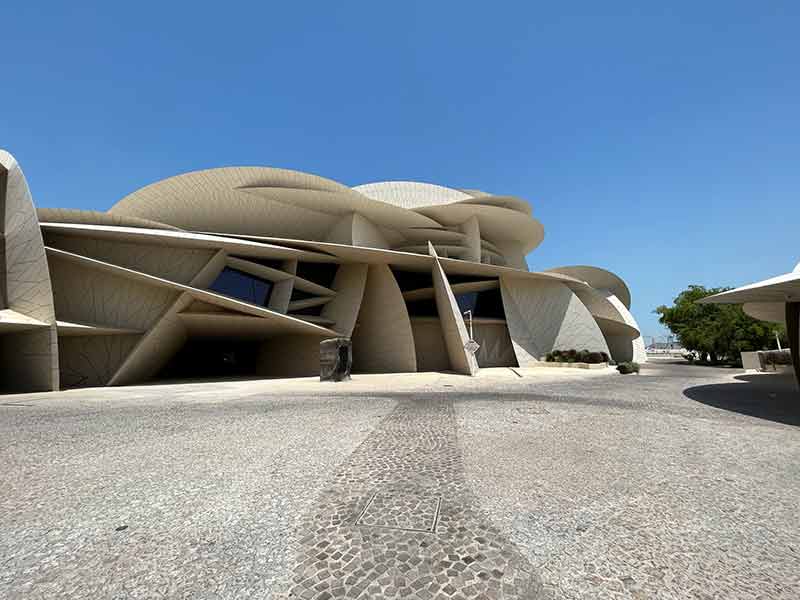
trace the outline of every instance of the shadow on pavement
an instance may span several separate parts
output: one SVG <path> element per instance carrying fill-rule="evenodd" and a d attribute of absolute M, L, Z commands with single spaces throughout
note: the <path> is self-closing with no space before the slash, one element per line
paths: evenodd
<path fill-rule="evenodd" d="M 691 399 L 710 406 L 746 415 L 791 425 L 800 426 L 800 392 L 792 374 L 743 374 L 733 377 L 738 381 L 689 387 L 683 391 L 684 395 Z"/>

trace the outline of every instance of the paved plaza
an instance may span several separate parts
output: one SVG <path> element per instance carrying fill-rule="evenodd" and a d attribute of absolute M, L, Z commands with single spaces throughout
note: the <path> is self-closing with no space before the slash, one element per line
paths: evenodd
<path fill-rule="evenodd" d="M 475 378 L 444 374 L 357 376 L 350 383 L 320 383 L 311 379 L 231 381 L 81 390 L 0 398 L 0 598 L 553 598 L 800 598 L 800 397 L 788 376 L 746 375 L 741 371 L 665 363 L 646 365 L 640 375 L 620 376 L 611 370 L 535 369 L 485 369 Z"/>

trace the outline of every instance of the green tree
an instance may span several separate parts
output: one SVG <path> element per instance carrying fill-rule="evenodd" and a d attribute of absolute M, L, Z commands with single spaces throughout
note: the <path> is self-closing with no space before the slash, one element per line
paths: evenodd
<path fill-rule="evenodd" d="M 713 365 L 721 361 L 740 362 L 740 352 L 768 349 L 775 346 L 774 332 L 778 330 L 783 341 L 785 341 L 785 332 L 782 325 L 757 320 L 745 314 L 740 305 L 724 304 L 700 304 L 696 302 L 707 296 L 726 291 L 731 288 L 707 288 L 697 285 L 691 285 L 674 299 L 673 306 L 658 306 L 655 311 L 659 316 L 659 322 L 669 328 L 678 338 L 682 346 L 688 350 L 700 353 L 701 357 L 707 355 Z"/>

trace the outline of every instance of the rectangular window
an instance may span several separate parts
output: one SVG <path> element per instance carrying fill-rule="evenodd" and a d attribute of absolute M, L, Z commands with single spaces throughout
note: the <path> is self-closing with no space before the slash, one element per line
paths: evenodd
<path fill-rule="evenodd" d="M 256 305 L 266 307 L 273 287 L 273 283 L 236 269 L 225 267 L 218 277 L 210 286 L 209 290 Z"/>

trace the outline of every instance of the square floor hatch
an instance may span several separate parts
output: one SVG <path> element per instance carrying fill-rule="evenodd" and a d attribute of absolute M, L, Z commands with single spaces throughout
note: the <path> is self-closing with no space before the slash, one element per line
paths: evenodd
<path fill-rule="evenodd" d="M 372 496 L 356 522 L 356 525 L 422 532 L 435 533 L 442 499 L 438 496 L 414 494 L 378 492 Z"/>

